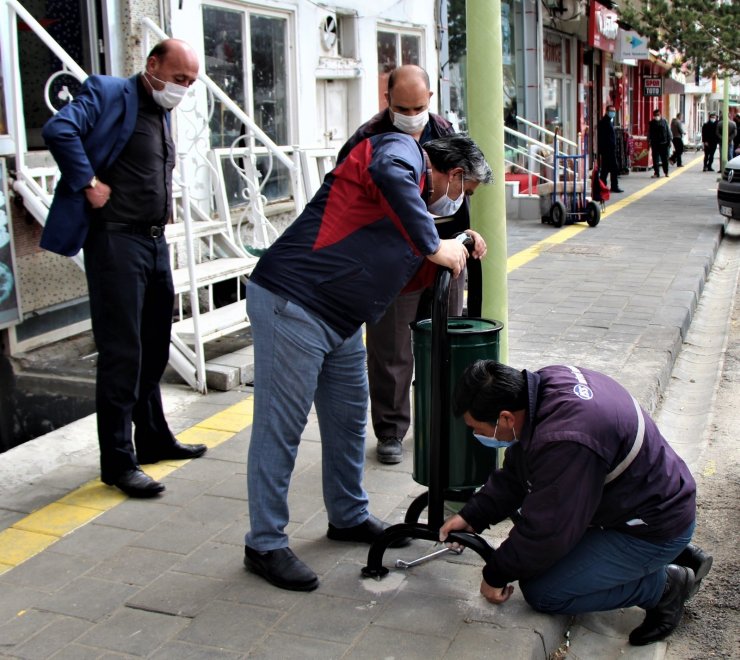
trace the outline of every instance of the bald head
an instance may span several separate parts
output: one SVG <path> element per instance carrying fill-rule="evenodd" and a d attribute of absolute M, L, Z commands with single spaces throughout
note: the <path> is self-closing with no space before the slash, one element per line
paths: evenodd
<path fill-rule="evenodd" d="M 184 87 L 188 87 L 196 81 L 199 69 L 198 57 L 194 50 L 187 42 L 177 39 L 167 39 L 156 44 L 147 57 L 145 70 L 154 89 L 162 89 L 165 82 L 171 82 Z"/>
<path fill-rule="evenodd" d="M 405 65 L 391 71 L 388 81 L 388 90 L 385 94 L 390 111 L 392 121 L 396 127 L 418 139 L 421 135 L 428 121 L 428 111 L 429 101 L 432 95 L 428 74 L 422 68 L 415 65 Z"/>

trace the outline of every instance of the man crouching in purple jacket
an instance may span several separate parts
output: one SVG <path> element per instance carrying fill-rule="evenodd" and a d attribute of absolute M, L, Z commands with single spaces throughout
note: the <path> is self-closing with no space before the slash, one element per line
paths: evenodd
<path fill-rule="evenodd" d="M 575 614 L 637 606 L 647 610 L 644 622 L 629 634 L 631 645 L 643 645 L 664 639 L 679 625 L 686 600 L 693 596 L 712 565 L 712 557 L 689 543 L 696 523 L 695 482 L 688 468 L 629 392 L 608 376 L 584 368 L 552 365 L 535 372 L 520 371 L 488 359 L 470 364 L 457 385 L 454 397 L 454 414 L 461 416 L 479 441 L 490 447 L 507 447 L 503 467 L 493 472 L 484 487 L 439 529 L 441 542 L 453 531 L 479 532 L 511 516 L 515 526 L 484 568 L 481 592 L 490 603 L 499 604 L 508 600 L 514 588 L 508 583 L 518 580 L 525 600 L 539 612 Z"/>

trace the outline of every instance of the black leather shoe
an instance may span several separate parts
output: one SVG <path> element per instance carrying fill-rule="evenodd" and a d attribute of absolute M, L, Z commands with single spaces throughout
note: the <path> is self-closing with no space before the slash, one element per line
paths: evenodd
<path fill-rule="evenodd" d="M 623 189 L 615 188 L 611 188 L 610 191 L 616 193 L 623 193 L 624 191 Z"/>
<path fill-rule="evenodd" d="M 125 472 L 115 479 L 110 481 L 104 480 L 107 485 L 115 486 L 131 497 L 138 498 L 150 498 L 158 495 L 165 490 L 165 486 L 151 478 L 140 469 L 136 468 Z"/>
<path fill-rule="evenodd" d="M 185 444 L 175 441 L 175 443 L 164 448 L 158 448 L 152 451 L 145 448 L 137 451 L 137 458 L 141 464 L 148 464 L 155 463 L 162 460 L 177 460 L 198 458 L 207 452 L 207 446 L 203 444 Z"/>
<path fill-rule="evenodd" d="M 318 576 L 287 547 L 265 552 L 259 552 L 245 545 L 244 565 L 250 571 L 262 577 L 275 586 L 286 590 L 303 591 L 311 591 L 317 588 L 319 584 Z"/>
<path fill-rule="evenodd" d="M 643 623 L 632 631 L 629 636 L 630 644 L 636 646 L 646 645 L 663 639 L 670 635 L 678 625 L 683 614 L 685 602 L 694 586 L 694 572 L 689 568 L 671 564 L 666 567 L 667 580 L 663 596 L 655 608 L 646 611 L 646 615 Z"/>
<path fill-rule="evenodd" d="M 712 567 L 713 557 L 705 553 L 702 549 L 695 545 L 690 544 L 670 563 L 691 568 L 694 573 L 695 580 L 693 589 L 688 596 L 687 600 L 693 597 L 699 589 L 701 581 L 708 573 Z"/>
<path fill-rule="evenodd" d="M 347 528 L 337 528 L 329 522 L 327 536 L 331 540 L 347 542 L 365 543 L 371 544 L 391 525 L 370 514 L 368 518 L 361 524 Z M 406 536 L 391 543 L 389 547 L 403 547 L 409 544 L 411 539 Z"/>

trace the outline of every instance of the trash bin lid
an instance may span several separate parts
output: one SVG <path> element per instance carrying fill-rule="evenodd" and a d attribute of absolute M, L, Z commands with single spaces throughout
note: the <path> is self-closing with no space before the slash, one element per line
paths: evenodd
<path fill-rule="evenodd" d="M 501 322 L 487 319 L 471 317 L 449 317 L 447 329 L 449 334 L 476 334 L 495 333 L 500 331 L 504 325 Z M 423 319 L 412 324 L 413 329 L 426 333 L 431 333 L 432 327 L 432 319 Z"/>

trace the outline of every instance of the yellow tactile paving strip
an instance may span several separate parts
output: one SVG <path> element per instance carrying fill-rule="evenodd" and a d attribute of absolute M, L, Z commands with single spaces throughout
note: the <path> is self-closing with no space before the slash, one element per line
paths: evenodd
<path fill-rule="evenodd" d="M 67 534 L 89 522 L 126 499 L 126 494 L 103 484 L 99 479 L 95 479 L 74 490 L 56 502 L 47 505 L 16 522 L 8 528 L 0 532 L 0 574 L 17 566 L 50 546 Z M 253 412 L 252 395 L 242 401 L 225 409 L 178 434 L 177 439 L 186 443 L 204 443 L 210 448 L 218 446 L 252 424 Z M 145 472 L 158 481 L 189 461 L 179 461 L 167 461 L 147 466 Z"/>
<path fill-rule="evenodd" d="M 0 574 L 24 562 L 53 544 L 65 535 L 91 521 L 127 498 L 122 492 L 107 486 L 97 479 L 87 483 L 60 499 L 32 513 L 0 532 Z M 219 445 L 252 424 L 253 402 L 251 395 L 243 401 L 225 409 L 177 435 L 178 440 L 187 443 L 202 443 L 211 448 Z M 531 261 L 551 246 L 565 242 L 589 227 L 581 223 L 566 226 L 547 238 L 507 258 L 507 272 L 511 272 Z M 696 157 L 681 170 L 674 170 L 670 177 L 662 177 L 633 194 L 613 202 L 601 216 L 605 218 L 640 199 L 700 162 L 702 158 Z M 147 466 L 145 472 L 155 479 L 160 480 L 189 461 L 169 461 Z"/>

